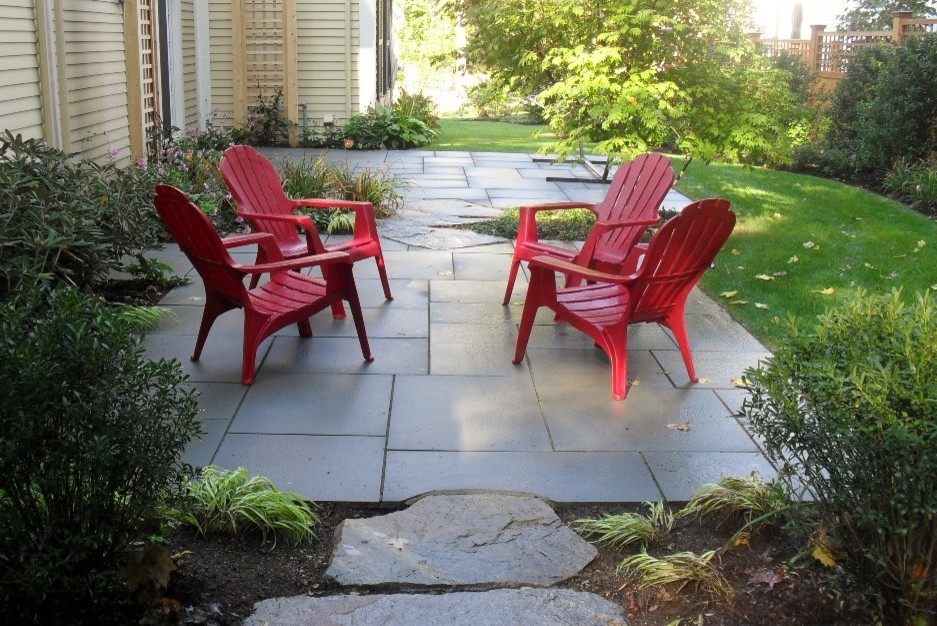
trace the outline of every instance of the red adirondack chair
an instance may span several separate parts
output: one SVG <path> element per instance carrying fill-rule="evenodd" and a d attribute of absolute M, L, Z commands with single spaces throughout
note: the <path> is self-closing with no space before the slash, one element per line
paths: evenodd
<path fill-rule="evenodd" d="M 351 309 L 364 360 L 373 362 L 352 272 L 351 258 L 345 252 L 331 252 L 290 260 L 284 260 L 271 233 L 258 233 L 222 239 L 204 213 L 190 201 L 182 191 L 169 185 L 157 185 L 155 203 L 159 215 L 182 250 L 190 260 L 204 282 L 206 302 L 192 360 L 198 360 L 210 329 L 219 315 L 236 308 L 244 308 L 244 324 L 242 380 L 244 385 L 252 385 L 255 375 L 256 351 L 263 340 L 281 328 L 296 323 L 303 338 L 313 336 L 309 317 L 341 300 L 347 301 Z M 266 263 L 244 266 L 234 261 L 228 252 L 229 248 L 255 243 L 265 249 Z M 253 288 L 245 288 L 243 281 L 245 276 L 257 277 L 269 273 L 269 280 Z M 298 270 L 307 267 L 321 267 L 326 281 L 301 274 Z"/>
<path fill-rule="evenodd" d="M 610 357 L 612 369 L 612 391 L 614 399 L 624 399 L 627 393 L 627 330 L 630 323 L 657 322 L 670 329 L 681 351 L 690 380 L 698 382 L 687 335 L 684 316 L 686 300 L 691 290 L 708 268 L 734 228 L 736 218 L 725 199 L 708 199 L 690 204 L 677 216 L 668 221 L 651 239 L 639 270 L 615 274 L 596 270 L 544 255 L 530 260 L 531 279 L 525 303 L 513 362 L 518 365 L 523 359 L 537 310 L 541 306 L 547 306 L 557 313 L 558 317 L 592 338 Z M 555 272 L 571 275 L 590 284 L 556 289 Z"/>
<path fill-rule="evenodd" d="M 646 229 L 658 221 L 658 210 L 676 178 L 669 159 L 662 154 L 642 154 L 630 162 L 619 167 L 611 182 L 606 197 L 599 203 L 563 202 L 520 207 L 519 228 L 503 303 L 508 305 L 521 261 L 529 261 L 539 255 L 545 255 L 614 274 L 627 264 L 628 256 Z M 586 208 L 595 213 L 597 219 L 580 252 L 576 252 L 541 242 L 538 235 L 536 216 L 540 211 L 573 209 Z M 572 280 L 572 275 L 567 275 L 567 281 Z"/>
<path fill-rule="evenodd" d="M 281 184 L 277 170 L 271 162 L 251 146 L 235 145 L 225 150 L 220 166 L 220 172 L 236 203 L 238 214 L 250 222 L 256 231 L 271 233 L 275 238 L 283 257 L 289 259 L 331 251 L 343 251 L 349 254 L 353 262 L 371 257 L 375 258 L 386 300 L 392 299 L 372 203 L 323 198 L 294 200 L 287 197 Z M 355 211 L 355 219 L 352 240 L 324 246 L 313 220 L 309 216 L 295 215 L 294 211 L 301 207 L 320 209 L 340 208 Z M 335 318 L 345 317 L 340 301 L 332 308 Z M 256 262 L 261 263 L 267 260 L 260 251 Z M 305 238 L 300 238 L 298 229 L 304 230 Z"/>

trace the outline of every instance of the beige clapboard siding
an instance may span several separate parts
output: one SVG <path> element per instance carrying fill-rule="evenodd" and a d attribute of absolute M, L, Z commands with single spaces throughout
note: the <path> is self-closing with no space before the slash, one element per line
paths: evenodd
<path fill-rule="evenodd" d="M 197 65 L 193 0 L 181 0 L 181 24 L 183 67 L 184 105 L 184 119 L 180 127 L 186 128 L 198 126 L 198 107 L 197 76 L 196 69 Z"/>
<path fill-rule="evenodd" d="M 32 0 L 0 0 L 0 71 L 0 131 L 7 129 L 28 138 L 43 138 L 41 101 L 37 44 L 33 4 Z"/>
<path fill-rule="evenodd" d="M 120 4 L 88 0 L 65 0 L 63 15 L 64 44 L 67 63 L 67 76 L 68 126 L 72 149 L 86 158 L 108 158 L 110 153 L 129 154 L 129 140 L 126 73 L 122 8 Z"/>
<path fill-rule="evenodd" d="M 359 0 L 297 0 L 298 49 L 297 54 L 299 102 L 307 105 L 307 114 L 312 120 L 327 115 L 345 116 L 358 110 L 357 68 L 359 39 L 358 22 Z M 347 52 L 345 14 L 351 8 L 350 57 Z M 350 95 L 348 77 L 349 65 L 351 70 Z"/>
<path fill-rule="evenodd" d="M 234 107 L 233 88 L 233 66 L 231 16 L 231 4 L 229 0 L 209 0 L 209 18 L 210 28 L 209 39 L 211 62 L 211 98 L 214 122 L 219 125 L 230 125 Z"/>

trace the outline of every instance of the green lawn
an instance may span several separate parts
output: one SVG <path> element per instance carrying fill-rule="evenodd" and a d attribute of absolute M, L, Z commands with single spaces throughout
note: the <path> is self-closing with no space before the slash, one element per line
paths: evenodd
<path fill-rule="evenodd" d="M 701 286 L 770 347 L 784 334 L 779 322 L 789 315 L 810 320 L 830 306 L 839 304 L 860 288 L 877 294 L 901 287 L 909 299 L 915 291 L 937 290 L 937 223 L 897 203 L 864 190 L 820 178 L 765 169 L 730 165 L 693 163 L 677 188 L 692 198 L 719 196 L 729 199 L 738 217 L 736 229 L 717 259 L 716 266 L 705 275 Z"/>
<path fill-rule="evenodd" d="M 895 202 L 857 188 L 824 179 L 761 168 L 694 162 L 676 187 L 690 198 L 723 197 L 731 201 L 738 218 L 736 229 L 712 269 L 704 277 L 701 287 L 770 347 L 776 346 L 784 331 L 780 322 L 790 315 L 809 321 L 829 307 L 838 305 L 860 288 L 877 294 L 901 287 L 907 299 L 920 291 L 937 290 L 937 223 Z M 443 120 L 441 135 L 430 149 L 445 150 L 537 152 L 552 139 L 532 136 L 541 127 L 465 120 Z M 683 166 L 680 158 L 674 158 L 675 170 Z"/>
<path fill-rule="evenodd" d="M 536 153 L 543 147 L 556 139 L 545 125 L 531 125 L 492 121 L 449 119 L 441 119 L 438 137 L 425 148 L 432 150 L 494 152 L 519 152 Z"/>

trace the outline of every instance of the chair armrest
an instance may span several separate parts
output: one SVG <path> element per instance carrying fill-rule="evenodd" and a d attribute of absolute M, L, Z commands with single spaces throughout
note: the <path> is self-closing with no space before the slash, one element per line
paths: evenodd
<path fill-rule="evenodd" d="M 266 258 L 272 259 L 275 262 L 283 260 L 283 256 L 272 233 L 258 232 L 249 234 L 229 237 L 221 239 L 223 245 L 227 249 L 254 244 L 258 244 L 263 251 Z"/>
<path fill-rule="evenodd" d="M 260 214 L 240 211 L 238 215 L 252 223 L 267 221 L 289 223 L 304 230 L 306 238 L 308 250 L 312 253 L 321 253 L 325 251 L 325 247 L 321 240 L 314 222 L 309 216 L 303 215 L 279 214 Z"/>
<path fill-rule="evenodd" d="M 373 213 L 374 208 L 372 202 L 362 201 L 352 201 L 340 199 L 318 198 L 312 198 L 308 199 L 299 199 L 291 200 L 294 210 L 301 207 L 327 209 L 336 208 L 353 210 L 357 211 L 364 210 L 369 210 Z"/>
<path fill-rule="evenodd" d="M 517 241 L 519 245 L 523 245 L 528 242 L 535 242 L 539 241 L 539 235 L 537 227 L 536 217 L 537 213 L 544 211 L 578 209 L 587 209 L 595 213 L 594 204 L 581 202 L 559 202 L 535 205 L 521 206 L 519 209 L 519 220 Z"/>
<path fill-rule="evenodd" d="M 548 210 L 561 210 L 583 208 L 593 210 L 594 203 L 590 203 L 574 201 L 564 202 L 546 203 L 535 205 L 525 205 L 519 207 L 519 211 L 536 212 Z"/>
<path fill-rule="evenodd" d="M 351 210 L 355 212 L 355 217 L 353 239 L 365 239 L 378 240 L 375 211 L 373 203 L 364 201 L 353 201 L 337 199 L 320 198 L 292 200 L 293 209 L 302 208 L 327 209 L 338 209 Z"/>
<path fill-rule="evenodd" d="M 259 274 L 270 273 L 301 269 L 309 267 L 330 265 L 334 263 L 352 264 L 351 256 L 347 253 L 343 252 L 328 252 L 326 253 L 305 256 L 290 260 L 250 265 L 240 265 L 237 269 L 246 274 Z"/>
<path fill-rule="evenodd" d="M 533 258 L 528 264 L 531 269 L 540 268 L 562 273 L 568 276 L 573 276 L 591 282 L 622 284 L 632 282 L 639 276 L 635 274 L 625 276 L 603 272 L 591 269 L 578 264 L 558 259 L 544 255 Z"/>

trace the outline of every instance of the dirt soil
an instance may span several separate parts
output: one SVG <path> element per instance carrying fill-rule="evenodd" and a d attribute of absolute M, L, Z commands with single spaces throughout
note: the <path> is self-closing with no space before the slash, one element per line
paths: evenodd
<path fill-rule="evenodd" d="M 856 606 L 851 595 L 842 592 L 841 572 L 825 568 L 807 554 L 791 566 L 788 561 L 805 551 L 804 543 L 778 528 L 758 531 L 747 543 L 728 551 L 721 559 L 722 570 L 734 590 L 730 597 L 715 598 L 691 585 L 644 590 L 615 572 L 622 558 L 633 552 L 599 547 L 598 557 L 579 574 L 557 586 L 595 593 L 623 606 L 630 626 L 724 626 L 773 625 L 852 626 L 877 623 L 869 613 Z M 414 592 L 413 588 L 343 588 L 325 576 L 333 545 L 334 531 L 341 520 L 386 514 L 394 510 L 346 503 L 326 503 L 318 505 L 323 524 L 317 529 L 319 541 L 292 548 L 284 543 L 261 545 L 260 538 L 200 537 L 187 528 L 178 529 L 169 539 L 167 548 L 176 556 L 176 566 L 162 607 L 150 614 L 151 622 L 214 626 L 236 625 L 249 615 L 255 602 L 277 596 Z M 663 544 L 648 551 L 658 556 L 684 551 L 700 553 L 723 546 L 740 524 L 682 520 Z M 639 509 L 616 504 L 612 506 L 567 506 L 555 508 L 564 522 Z"/>

